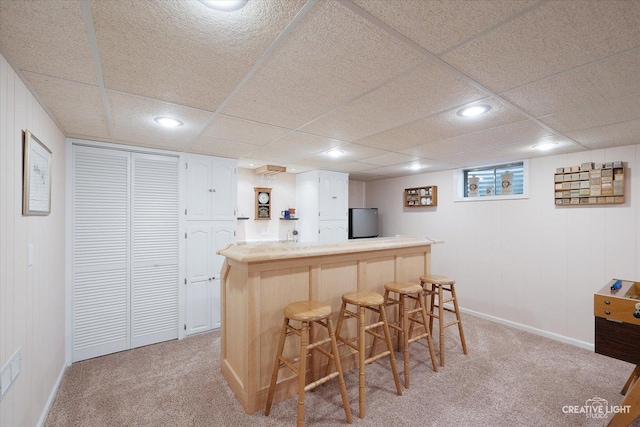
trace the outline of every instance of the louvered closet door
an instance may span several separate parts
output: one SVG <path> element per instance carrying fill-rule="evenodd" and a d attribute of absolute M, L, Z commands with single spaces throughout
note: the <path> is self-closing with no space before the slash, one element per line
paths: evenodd
<path fill-rule="evenodd" d="M 73 146 L 72 217 L 73 238 L 72 247 L 72 317 L 73 329 L 72 336 L 73 362 L 123 350 L 129 348 L 129 276 L 130 272 L 129 249 L 130 245 L 129 238 L 129 188 L 129 152 L 78 146 Z"/>
<path fill-rule="evenodd" d="M 132 222 L 133 234 L 131 304 L 132 302 L 131 348 L 178 338 L 178 169 L 178 159 L 173 157 L 132 153 L 133 169 Z"/>

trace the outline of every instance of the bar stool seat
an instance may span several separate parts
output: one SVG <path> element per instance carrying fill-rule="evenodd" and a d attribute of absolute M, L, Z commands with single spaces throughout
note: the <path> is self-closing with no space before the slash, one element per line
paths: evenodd
<path fill-rule="evenodd" d="M 446 328 L 457 324 L 459 332 L 463 353 L 467 355 L 467 350 L 457 298 L 455 290 L 455 281 L 452 277 L 437 275 L 425 275 L 420 277 L 420 281 L 424 292 L 426 304 L 426 297 L 430 296 L 430 306 L 428 311 L 429 319 L 429 328 L 432 332 L 433 322 L 434 317 L 438 319 L 439 331 L 439 342 L 440 366 L 444 366 L 445 362 L 445 355 L 444 332 Z M 455 313 L 456 320 L 450 322 L 445 324 L 444 319 L 444 311 Z M 454 308 L 445 307 L 444 304 L 453 302 Z M 448 298 L 444 298 L 445 291 L 452 295 Z"/>
<path fill-rule="evenodd" d="M 384 297 L 379 293 L 368 291 L 352 291 L 342 295 L 342 304 L 336 327 L 336 338 L 358 352 L 359 386 L 359 417 L 364 419 L 365 411 L 365 365 L 388 355 L 398 395 L 403 395 L 397 370 L 396 362 L 384 306 Z M 376 338 L 384 339 L 386 346 L 386 350 L 376 355 L 371 354 L 369 358 L 365 358 L 366 344 L 365 338 L 367 333 Z M 355 344 L 342 333 L 343 321 L 352 318 L 358 319 L 358 330 Z M 379 321 L 366 326 L 366 310 L 379 314 Z M 383 327 L 383 335 L 377 334 L 376 329 L 381 326 Z M 348 305 L 356 306 L 356 311 L 348 310 Z M 331 361 L 328 362 L 327 373 L 330 368 Z"/>
<path fill-rule="evenodd" d="M 352 423 L 352 417 L 337 346 L 335 332 L 331 318 L 332 310 L 329 305 L 313 301 L 299 301 L 288 304 L 283 311 L 284 319 L 268 393 L 265 411 L 265 416 L 269 415 L 273 400 L 279 370 L 280 366 L 286 366 L 298 376 L 298 394 L 297 427 L 304 427 L 304 393 L 336 377 L 339 377 L 339 384 L 343 405 L 348 423 Z M 314 350 L 328 357 L 330 363 L 335 362 L 336 372 L 329 373 L 321 378 L 306 384 L 307 354 Z M 282 357 L 286 338 L 294 334 L 300 337 L 300 345 L 299 362 L 296 367 L 295 361 Z M 314 343 L 310 343 L 309 328 L 314 323 L 322 326 L 328 329 L 329 337 Z M 327 351 L 320 346 L 331 343 L 331 352 Z M 299 328 L 290 325 L 291 320 L 300 322 Z"/>
<path fill-rule="evenodd" d="M 399 331 L 399 347 L 402 347 L 404 363 L 404 375 L 405 387 L 409 389 L 410 381 L 409 344 L 418 341 L 419 339 L 426 338 L 434 371 L 438 371 L 434 349 L 429 327 L 427 313 L 422 301 L 423 288 L 416 283 L 392 281 L 385 284 L 385 292 L 384 296 L 385 306 L 399 305 L 398 324 L 390 323 L 389 327 Z M 424 332 L 416 336 L 412 336 L 413 327 L 416 323 L 424 327 Z M 410 309 L 408 300 L 415 300 L 415 307 Z"/>

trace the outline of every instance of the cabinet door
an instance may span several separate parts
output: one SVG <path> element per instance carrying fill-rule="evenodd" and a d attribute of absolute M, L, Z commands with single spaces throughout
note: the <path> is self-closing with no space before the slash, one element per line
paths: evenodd
<path fill-rule="evenodd" d="M 334 181 L 333 176 L 322 174 L 319 178 L 319 220 L 330 220 L 334 218 L 334 206 L 336 198 L 333 188 L 334 186 Z"/>
<path fill-rule="evenodd" d="M 211 309 L 212 316 L 211 321 L 211 325 L 213 329 L 219 329 L 221 326 L 221 280 L 218 275 L 212 282 L 212 311 Z"/>
<path fill-rule="evenodd" d="M 330 243 L 334 241 L 334 224 L 329 221 L 319 221 L 319 230 L 318 241 L 322 243 Z"/>
<path fill-rule="evenodd" d="M 333 231 L 333 241 L 335 242 L 348 241 L 348 221 L 339 221 L 334 224 Z"/>
<path fill-rule="evenodd" d="M 215 222 L 212 226 L 212 250 L 210 260 L 212 266 L 211 271 L 213 276 L 218 278 L 220 277 L 220 273 L 224 259 L 224 257 L 216 254 L 217 251 L 226 248 L 228 245 L 236 243 L 236 221 L 221 221 L 219 222 Z"/>
<path fill-rule="evenodd" d="M 236 168 L 235 163 L 221 159 L 215 159 L 212 163 L 212 220 L 232 220 L 236 217 L 235 213 L 236 205 L 237 181 Z"/>
<path fill-rule="evenodd" d="M 186 196 L 187 220 L 207 220 L 211 218 L 212 210 L 212 188 L 211 184 L 212 180 L 212 167 L 211 160 L 198 156 L 188 156 L 187 161 Z"/>
<path fill-rule="evenodd" d="M 213 276 L 211 269 L 212 245 L 211 226 L 188 226 L 187 231 L 187 272 L 186 311 L 187 335 L 205 331 L 211 329 L 211 296 Z"/>
<path fill-rule="evenodd" d="M 336 198 L 332 198 L 333 203 L 332 207 L 333 213 L 333 218 L 337 220 L 348 220 L 348 179 L 344 176 L 337 176 L 333 178 L 333 196 Z"/>

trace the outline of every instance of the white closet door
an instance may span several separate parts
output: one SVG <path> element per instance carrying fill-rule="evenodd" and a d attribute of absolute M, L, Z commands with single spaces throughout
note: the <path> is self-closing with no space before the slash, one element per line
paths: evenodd
<path fill-rule="evenodd" d="M 132 305 L 131 344 L 132 348 L 178 338 L 178 332 L 178 158 L 156 155 L 133 153 L 132 214 L 133 240 L 131 301 Z"/>
<path fill-rule="evenodd" d="M 73 146 L 72 215 L 73 240 L 72 249 L 73 282 L 72 286 L 73 362 L 123 350 L 129 348 L 128 334 L 129 330 L 129 246 L 129 196 L 129 152 L 78 146 Z"/>

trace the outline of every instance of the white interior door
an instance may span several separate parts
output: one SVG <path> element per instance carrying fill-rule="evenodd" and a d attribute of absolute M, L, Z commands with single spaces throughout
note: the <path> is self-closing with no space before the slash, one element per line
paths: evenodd
<path fill-rule="evenodd" d="M 130 195 L 129 168 L 130 156 L 128 152 L 73 145 L 72 215 L 72 360 L 76 361 L 124 350 L 129 348 L 130 276 L 129 252 L 130 248 L 130 219 L 129 201 Z"/>
<path fill-rule="evenodd" d="M 156 155 L 132 153 L 132 184 L 132 234 L 133 238 L 131 299 L 132 307 L 131 330 L 131 344 L 132 348 L 178 338 L 178 289 L 179 285 L 178 268 L 178 158 Z"/>

